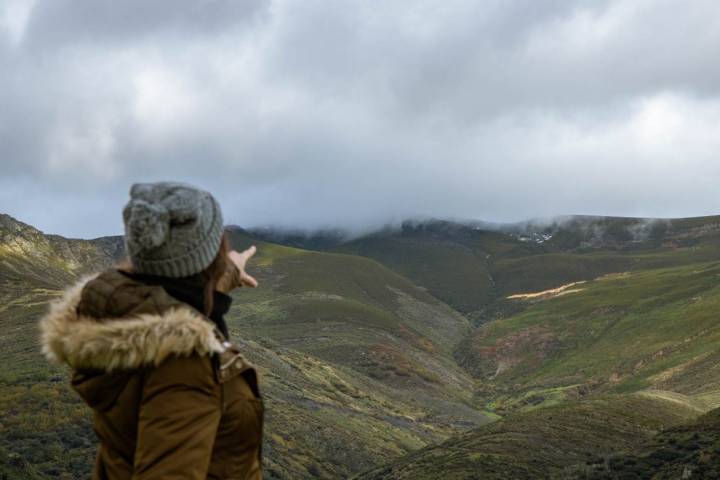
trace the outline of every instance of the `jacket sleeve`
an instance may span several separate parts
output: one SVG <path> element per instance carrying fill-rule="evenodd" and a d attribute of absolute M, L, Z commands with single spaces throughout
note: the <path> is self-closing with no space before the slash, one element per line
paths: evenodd
<path fill-rule="evenodd" d="M 210 358 L 192 355 L 188 357 L 171 357 L 157 367 L 146 371 L 138 418 L 137 446 L 135 451 L 133 480 L 165 479 L 170 480 L 198 480 L 206 478 L 221 414 L 221 401 L 220 386 L 216 383 Z"/>

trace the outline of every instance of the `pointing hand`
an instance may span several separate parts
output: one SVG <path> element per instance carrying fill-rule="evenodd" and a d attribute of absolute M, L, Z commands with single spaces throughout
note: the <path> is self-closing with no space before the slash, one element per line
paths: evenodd
<path fill-rule="evenodd" d="M 239 273 L 239 287 L 244 287 L 242 286 L 254 288 L 258 286 L 257 280 L 250 275 L 246 273 L 245 268 L 247 261 L 258 251 L 254 245 L 249 248 L 241 252 L 238 252 L 234 250 L 228 253 L 229 258 L 235 265 L 238 269 Z"/>

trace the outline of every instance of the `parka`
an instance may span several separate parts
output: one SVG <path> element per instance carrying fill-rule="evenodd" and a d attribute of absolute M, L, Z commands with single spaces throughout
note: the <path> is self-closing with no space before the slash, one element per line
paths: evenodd
<path fill-rule="evenodd" d="M 260 479 L 263 407 L 255 368 L 246 360 L 236 345 L 227 340 L 210 319 L 194 308 L 172 296 L 161 286 L 141 283 L 112 268 L 77 283 L 51 304 L 49 311 L 40 321 L 42 350 L 50 360 L 67 364 L 72 369 L 71 386 L 93 411 L 94 430 L 100 442 L 92 474 L 95 480 L 199 479 Z"/>

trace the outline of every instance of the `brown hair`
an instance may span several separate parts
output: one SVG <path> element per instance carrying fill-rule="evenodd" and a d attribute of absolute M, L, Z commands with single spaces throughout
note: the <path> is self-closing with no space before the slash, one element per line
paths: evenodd
<path fill-rule="evenodd" d="M 200 281 L 204 286 L 204 301 L 205 313 L 208 317 L 213 310 L 214 302 L 214 293 L 218 283 L 227 270 L 230 262 L 228 254 L 230 251 L 230 244 L 227 234 L 223 233 L 218 253 L 209 266 L 196 275 Z"/>
<path fill-rule="evenodd" d="M 227 271 L 231 261 L 229 260 L 230 244 L 227 233 L 223 233 L 218 253 L 209 266 L 200 272 L 185 279 L 203 286 L 203 302 L 205 315 L 209 316 L 213 310 L 214 302 L 214 295 L 217 285 L 223 274 Z M 129 258 L 125 258 L 116 265 L 117 269 L 130 273 L 134 273 L 134 268 Z"/>

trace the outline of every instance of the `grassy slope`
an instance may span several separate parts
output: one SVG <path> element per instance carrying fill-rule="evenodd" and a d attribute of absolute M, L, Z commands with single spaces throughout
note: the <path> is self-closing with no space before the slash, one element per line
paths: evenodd
<path fill-rule="evenodd" d="M 470 332 L 470 326 L 464 318 L 402 277 L 373 261 L 359 257 L 294 250 L 277 255 L 269 262 L 261 252 L 256 271 L 265 288 L 241 291 L 236 295 L 235 310 L 239 326 L 245 335 L 272 339 L 283 345 L 324 358 L 335 363 L 343 364 L 367 374 L 394 383 L 416 384 L 424 389 L 438 387 L 439 393 L 448 394 L 456 390 L 467 390 L 467 376 L 451 361 L 454 346 Z M 237 238 L 239 249 L 251 240 Z M 402 372 L 403 364 L 409 370 Z"/>
<path fill-rule="evenodd" d="M 540 449 L 539 456 L 549 453 L 543 448 L 549 438 L 558 435 L 553 447 L 571 457 L 577 446 L 590 463 L 570 468 L 581 477 L 599 466 L 633 466 L 614 470 L 599 478 L 648 478 L 655 467 L 664 473 L 656 478 L 679 478 L 686 464 L 712 479 L 717 444 L 711 435 L 698 444 L 696 430 L 715 431 L 705 417 L 696 426 L 678 427 L 678 432 L 693 431 L 692 436 L 660 441 L 680 443 L 679 448 L 658 447 L 648 431 L 637 437 L 621 428 L 624 422 L 633 423 L 638 412 L 664 415 L 657 402 L 683 409 L 685 420 L 720 404 L 717 343 L 720 338 L 720 323 L 715 313 L 720 305 L 720 270 L 716 218 L 675 222 L 663 245 L 651 249 L 641 244 L 625 249 L 605 250 L 596 248 L 566 252 L 548 245 L 548 253 L 501 259 L 493 263 L 496 292 L 503 295 L 554 288 L 568 281 L 592 280 L 576 287 L 584 290 L 551 299 L 528 301 L 504 301 L 508 312 L 519 312 L 483 325 L 457 352 L 464 365 L 482 380 L 479 394 L 497 414 L 507 415 L 505 422 L 481 428 L 476 432 L 490 432 L 504 423 L 515 429 L 520 419 L 541 419 L 546 415 L 570 417 L 572 428 L 557 430 L 554 434 L 535 437 L 523 433 L 524 446 L 502 429 L 492 438 L 474 433 L 452 439 L 438 447 L 431 447 L 377 471 L 367 478 L 433 478 L 443 472 L 443 478 L 471 478 L 483 471 L 483 478 L 520 478 L 549 475 L 552 469 L 569 467 L 566 457 L 551 459 L 547 465 L 534 454 L 526 458 L 525 449 Z M 594 440 L 603 429 L 595 423 L 580 435 L 572 429 L 585 424 L 586 418 L 572 418 L 579 405 L 595 407 L 603 391 L 625 394 L 615 399 L 634 402 L 612 414 L 598 410 L 598 420 L 609 424 L 608 436 L 619 435 L 609 444 L 582 445 L 583 436 Z M 643 454 L 618 454 L 634 446 L 632 438 L 642 438 L 651 443 Z M 644 470 L 638 477 L 621 475 Z M 596 277 L 609 271 L 622 274 Z M 574 399 L 595 398 L 577 403 Z M 507 452 L 505 458 L 495 448 Z"/>
<path fill-rule="evenodd" d="M 683 220 L 649 225 L 650 234 L 638 242 L 626 229 L 638 223 L 631 219 L 590 219 L 588 224 L 554 231 L 555 239 L 542 245 L 522 244 L 508 235 L 478 231 L 454 232 L 449 236 L 419 229 L 397 235 L 363 238 L 335 249 L 371 257 L 402 273 L 460 310 L 472 315 L 488 307 L 489 313 L 511 314 L 485 326 L 465 346 L 465 365 L 484 380 L 480 394 L 498 413 L 509 414 L 505 423 L 515 430 L 521 421 L 531 430 L 540 424 L 546 435 L 521 434 L 522 443 L 499 425 L 480 428 L 481 432 L 500 428 L 492 438 L 478 437 L 456 450 L 428 447 L 432 453 L 404 473 L 379 473 L 376 478 L 448 478 L 448 471 L 465 471 L 467 478 L 494 471 L 499 479 L 538 476 L 573 463 L 593 460 L 631 447 L 638 438 L 649 438 L 655 427 L 631 432 L 624 427 L 638 425 L 638 416 L 647 411 L 654 421 L 667 422 L 669 409 L 681 412 L 673 421 L 687 420 L 717 404 L 717 354 L 711 353 L 715 340 L 716 266 L 712 263 L 718 256 L 717 218 Z M 628 276 L 617 276 L 582 285 L 587 291 L 548 301 L 530 303 L 503 300 L 507 295 L 553 288 L 572 281 L 589 280 L 613 272 L 633 272 Z M 596 401 L 568 404 L 568 399 L 592 397 L 607 390 L 642 393 L 614 398 L 618 407 L 610 411 Z M 550 433 L 542 427 L 544 418 L 567 418 L 560 428 L 553 424 Z M 405 459 L 393 464 L 391 472 L 403 472 Z M 544 449 L 549 434 L 553 439 L 551 450 Z M 553 459 L 552 451 L 571 453 Z M 523 454 L 539 449 L 537 456 Z M 455 437 L 444 445 L 458 443 Z M 502 372 L 494 378 L 502 362 Z"/>
<path fill-rule="evenodd" d="M 474 381 L 452 361 L 453 345 L 468 332 L 469 323 L 456 312 L 372 260 L 341 255 L 313 253 L 263 243 L 251 268 L 261 280 L 261 289 L 239 291 L 228 319 L 233 334 L 243 342 L 248 357 L 260 367 L 267 404 L 266 453 L 268 478 L 342 478 L 377 465 L 463 429 L 486 422 L 488 418 L 471 406 Z M 3 287 L 0 293 L 0 360 L 5 366 L 0 374 L 0 445 L 11 457 L 18 453 L 31 471 L 44 478 L 83 478 L 91 465 L 96 447 L 88 410 L 69 388 L 66 369 L 46 364 L 38 352 L 36 322 L 50 300 L 59 294 L 60 289 L 86 271 L 105 267 L 117 253 L 110 247 L 118 243 L 110 238 L 91 242 L 48 237 L 26 226 L 14 224 L 2 231 L 0 270 Z"/>
<path fill-rule="evenodd" d="M 502 233 L 483 231 L 444 222 L 425 228 L 407 228 L 397 234 L 380 234 L 362 238 L 335 248 L 334 251 L 349 253 L 373 258 L 428 290 L 432 294 L 464 314 L 476 314 L 485 305 L 492 302 L 497 296 L 492 267 L 493 258 L 501 256 L 515 257 L 530 254 L 537 250 L 531 245 L 526 245 Z"/>
<path fill-rule="evenodd" d="M 0 285 L 5 289 L 15 286 L 32 287 L 47 287 L 54 288 L 71 280 L 82 273 L 106 266 L 119 257 L 123 249 L 121 237 L 107 237 L 89 241 L 67 239 L 54 235 L 46 235 L 34 228 L 0 213 Z"/>
<path fill-rule="evenodd" d="M 370 235 L 333 248 L 334 250 L 373 258 L 425 288 L 434 295 L 479 323 L 514 310 L 503 299 L 508 295 L 549 289 L 574 281 L 589 280 L 608 273 L 671 267 L 712 260 L 720 256 L 719 219 L 715 217 L 676 220 L 645 225 L 645 220 L 578 217 L 560 226 L 542 226 L 532 231 L 552 233 L 555 237 L 541 244 L 519 241 L 517 232 L 488 231 L 449 222 L 433 222 L 412 227 L 406 226 L 399 232 Z M 641 227 L 647 229 L 646 235 L 636 236 Z"/>
<path fill-rule="evenodd" d="M 263 374 L 268 405 L 268 478 L 341 478 L 379 464 L 487 419 L 472 407 L 483 401 L 513 425 L 513 419 L 553 412 L 577 411 L 568 398 L 594 397 L 603 392 L 630 392 L 652 388 L 652 392 L 624 397 L 641 411 L 671 403 L 686 412 L 698 412 L 718 403 L 716 331 L 713 315 L 718 299 L 718 240 L 715 219 L 674 222 L 660 242 L 584 248 L 590 234 L 573 231 L 560 234 L 556 242 L 541 246 L 520 242 L 503 233 L 411 231 L 397 238 L 362 239 L 341 249 L 374 258 L 426 287 L 429 294 L 374 261 L 354 256 L 311 252 L 263 243 L 253 268 L 262 283 L 261 289 L 239 291 L 228 321 L 234 334 L 243 339 L 250 358 L 257 362 Z M 87 467 L 95 448 L 86 411 L 68 389 L 64 370 L 46 365 L 35 348 L 34 322 L 56 290 L 92 265 L 102 266 L 117 254 L 117 241 L 78 242 L 27 232 L 8 236 L 5 229 L 0 244 L 0 280 L 2 287 L 0 358 L 7 366 L 0 376 L 0 446 L 20 454 L 39 472 L 55 477 Z M 613 272 L 631 272 L 586 283 L 582 292 L 535 302 L 502 300 L 507 294 L 540 290 Z M 470 338 L 466 321 L 429 292 L 474 315 L 491 305 L 501 305 L 505 317 L 483 326 Z M 453 460 L 465 464 L 474 458 L 500 469 L 477 443 L 472 449 L 453 451 Z M 493 435 L 492 444 L 508 453 L 517 447 L 512 435 Z M 476 384 L 453 360 L 453 352 L 481 381 L 477 398 L 471 398 Z M 557 431 L 559 446 L 573 438 L 572 427 Z M 506 478 L 512 477 L 510 468 L 531 468 L 522 462 L 507 463 Z M 617 419 L 617 426 L 633 420 L 634 411 L 625 409 L 629 417 Z M 247 245 L 252 239 L 236 233 L 236 245 Z M 598 417 L 611 414 L 593 399 Z M 601 456 L 615 454 L 617 450 L 597 450 Z M 454 353 L 454 347 L 464 337 L 469 339 Z"/>
<path fill-rule="evenodd" d="M 660 269 L 606 277 L 580 285 L 585 290 L 550 299 L 532 302 L 522 313 L 487 324 L 478 330 L 462 351 L 463 361 L 467 368 L 504 391 L 518 392 L 577 386 L 621 392 L 653 387 L 693 395 L 710 395 L 720 388 L 717 378 L 717 353 L 715 347 L 720 339 L 720 323 L 716 314 L 720 304 L 720 263 L 713 262 L 669 269 Z"/>
<path fill-rule="evenodd" d="M 413 238 L 399 238 L 390 240 L 378 238 L 346 245 L 337 250 L 371 257 L 390 267 L 428 289 L 434 295 L 461 311 L 470 312 L 477 308 L 477 304 L 490 301 L 493 296 L 493 285 L 485 256 L 466 247 L 449 241 L 435 240 L 419 241 Z"/>
<path fill-rule="evenodd" d="M 469 331 L 469 322 L 448 307 L 381 265 L 366 258 L 305 251 L 293 248 L 261 244 L 253 270 L 263 288 L 238 291 L 228 319 L 235 336 L 264 347 L 267 358 L 297 359 L 292 369 L 269 361 L 258 361 L 269 383 L 267 393 L 271 407 L 270 431 L 276 431 L 268 459 L 276 458 L 282 464 L 271 467 L 280 472 L 293 472 L 288 462 L 303 463 L 299 458 L 313 458 L 314 472 L 330 468 L 331 478 L 343 477 L 449 435 L 458 429 L 487 421 L 486 417 L 471 407 L 474 382 L 453 360 L 453 348 Z M 238 249 L 256 241 L 236 233 L 232 241 Z M 301 380 L 287 379 L 291 373 Z M 338 447 L 350 444 L 352 449 Z"/>
<path fill-rule="evenodd" d="M 635 479 L 669 480 L 682 478 L 703 479 L 713 479 L 720 478 L 720 409 L 716 409 L 691 423 L 668 429 L 632 448 L 629 453 L 596 458 L 582 470 L 578 470 L 571 478 L 596 480 Z"/>
<path fill-rule="evenodd" d="M 4 449 L 0 448 L 0 480 L 42 480 L 44 477 L 37 473 L 35 469 L 24 460 L 19 454 L 6 452 Z"/>
<path fill-rule="evenodd" d="M 630 250 L 626 251 L 598 250 L 583 252 L 550 252 L 546 254 L 510 259 L 501 259 L 494 264 L 494 273 L 498 287 L 497 290 L 500 296 L 546 290 L 564 284 L 577 281 L 593 279 L 604 274 L 631 271 L 640 271 L 678 266 L 710 261 L 720 257 L 720 241 L 716 238 L 704 238 L 702 244 L 686 247 Z"/>
<path fill-rule="evenodd" d="M 574 402 L 512 415 L 504 419 L 411 454 L 390 465 L 376 469 L 357 478 L 365 480 L 380 480 L 467 479 L 562 478 L 564 470 L 593 460 L 601 455 L 632 447 L 637 442 L 650 438 L 660 430 L 689 420 L 698 413 L 684 404 L 657 398 L 651 399 L 635 395 L 605 397 L 583 402 Z"/>
<path fill-rule="evenodd" d="M 0 215 L 0 333 L 0 403 L 0 472 L 8 474 L 8 478 L 80 478 L 94 459 L 95 443 L 88 411 L 69 388 L 66 370 L 46 363 L 41 356 L 38 347 L 37 318 L 45 312 L 48 301 L 56 297 L 61 286 L 73 281 L 85 272 L 109 265 L 119 253 L 122 244 L 116 239 L 111 238 L 92 241 L 77 241 L 46 235 L 5 215 Z"/>
<path fill-rule="evenodd" d="M 554 237 L 540 246 L 540 252 L 521 256 L 502 256 L 494 260 L 493 269 L 498 294 L 502 296 L 513 294 L 545 290 L 578 280 L 589 280 L 608 273 L 665 268 L 715 260 L 720 256 L 720 217 L 709 217 L 661 221 L 625 218 L 599 217 L 573 217 L 560 225 L 543 228 Z"/>

